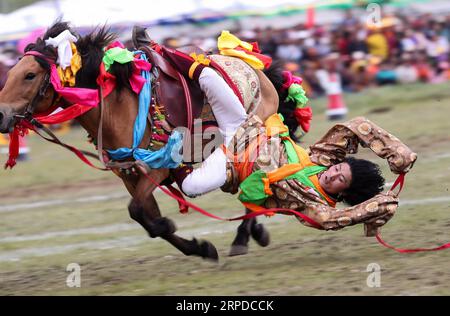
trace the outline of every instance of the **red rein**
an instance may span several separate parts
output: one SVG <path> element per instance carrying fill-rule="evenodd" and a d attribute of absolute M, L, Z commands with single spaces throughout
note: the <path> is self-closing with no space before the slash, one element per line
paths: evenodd
<path fill-rule="evenodd" d="M 376 236 L 377 241 L 382 245 L 400 253 L 411 253 L 422 252 L 437 251 L 446 249 L 450 248 L 450 243 L 447 243 L 438 247 L 432 248 L 419 248 L 409 249 L 397 248 L 393 246 L 390 245 L 383 240 L 380 234 L 379 232 Z M 404 185 L 405 175 L 406 174 L 400 174 L 390 190 L 391 191 L 393 191 L 399 184 L 400 186 L 399 192 L 396 194 L 399 195 L 402 190 Z"/>
<path fill-rule="evenodd" d="M 276 208 L 266 209 L 241 216 L 233 218 L 223 218 L 210 213 L 192 203 L 186 201 L 180 192 L 171 186 L 166 189 L 152 179 L 149 175 L 145 174 L 147 178 L 167 195 L 178 201 L 181 213 L 187 213 L 189 207 L 206 216 L 219 220 L 230 221 L 243 220 L 252 218 L 263 215 L 268 215 L 276 213 L 289 213 L 297 216 L 301 218 L 312 226 L 318 229 L 324 229 L 321 225 L 307 216 L 299 212 L 289 209 Z M 51 124 L 69 120 L 82 114 L 91 108 L 92 105 L 88 106 L 77 104 L 58 113 L 51 115 L 36 117 L 41 124 Z M 27 132 L 27 128 L 37 131 L 33 125 L 21 122 L 11 134 L 10 151 L 10 155 L 5 167 L 12 168 L 15 164 L 15 159 L 18 155 L 18 137 Z M 376 236 L 377 241 L 382 245 L 390 249 L 392 249 L 400 253 L 410 253 L 430 251 L 436 251 L 450 248 L 450 242 L 441 246 L 433 248 L 426 248 L 406 249 L 396 248 L 386 243 L 381 237 L 380 232 Z M 77 149 L 62 143 L 62 145 L 73 152 L 85 163 L 91 167 L 102 170 L 107 170 L 95 166 Z M 389 191 L 393 191 L 399 184 L 400 186 L 397 196 L 403 189 L 405 178 L 405 174 L 400 174 Z M 33 55 L 41 57 L 41 54 L 36 52 L 29 52 L 28 55 Z"/>
<path fill-rule="evenodd" d="M 229 221 L 243 220 L 253 218 L 258 216 L 276 213 L 289 213 L 298 216 L 317 229 L 323 229 L 321 225 L 307 216 L 299 212 L 289 209 L 274 208 L 270 209 L 266 209 L 262 211 L 254 212 L 242 216 L 231 218 L 223 218 L 210 213 L 194 204 L 186 201 L 178 191 L 172 187 L 169 187 L 170 191 L 160 185 L 145 173 L 146 178 L 164 192 L 167 195 L 178 201 L 182 213 L 186 213 L 189 207 L 208 217 L 213 218 L 218 220 Z M 444 250 L 450 248 L 450 243 L 434 248 L 403 249 L 394 247 L 385 242 L 381 237 L 380 232 L 376 236 L 377 241 L 383 246 L 401 253 L 409 253 Z M 389 191 L 393 191 L 398 185 L 401 185 L 397 194 L 398 196 L 404 187 L 405 174 L 400 174 Z"/>

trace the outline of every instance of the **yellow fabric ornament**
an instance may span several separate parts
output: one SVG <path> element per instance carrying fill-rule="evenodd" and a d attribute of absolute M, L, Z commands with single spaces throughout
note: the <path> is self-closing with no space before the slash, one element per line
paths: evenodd
<path fill-rule="evenodd" d="M 193 79 L 193 76 L 196 69 L 200 64 L 207 66 L 209 66 L 211 61 L 203 54 L 199 54 L 198 56 L 195 52 L 193 54 L 192 52 L 189 56 L 193 58 L 195 62 L 191 65 L 190 69 L 188 74 L 189 78 Z"/>
<path fill-rule="evenodd" d="M 247 53 L 246 51 L 251 52 L 253 51 L 253 45 L 247 42 L 240 40 L 237 36 L 233 35 L 228 31 L 223 31 L 218 39 L 218 47 L 220 54 L 226 56 L 230 56 L 239 58 L 243 60 L 255 69 L 262 70 L 264 69 L 264 63 L 259 59 L 255 56 Z"/>
<path fill-rule="evenodd" d="M 63 86 L 67 86 L 74 87 L 76 83 L 76 75 L 79 70 L 82 66 L 82 61 L 80 56 L 74 43 L 71 43 L 71 47 L 73 56 L 72 55 L 71 61 L 71 65 L 65 69 L 64 70 L 59 66 L 57 69 L 59 77 L 60 77 L 61 83 Z"/>

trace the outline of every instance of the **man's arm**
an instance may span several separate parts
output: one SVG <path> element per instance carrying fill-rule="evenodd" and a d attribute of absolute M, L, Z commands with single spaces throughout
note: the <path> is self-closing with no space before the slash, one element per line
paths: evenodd
<path fill-rule="evenodd" d="M 410 149 L 397 138 L 364 117 L 358 117 L 344 123 L 337 124 L 328 131 L 322 139 L 310 147 L 310 157 L 313 162 L 327 167 L 342 162 L 347 154 L 352 154 L 357 153 L 359 143 L 362 147 L 369 148 L 378 156 L 388 161 L 391 171 L 397 174 L 401 173 L 405 173 L 410 170 L 417 158 L 417 154 Z"/>
<path fill-rule="evenodd" d="M 364 202 L 354 206 L 341 209 L 334 208 L 324 204 L 311 201 L 306 203 L 305 207 L 301 211 L 301 212 L 315 221 L 319 224 L 326 230 L 337 230 L 360 223 L 370 224 L 370 226 L 365 229 L 374 229 L 383 226 L 386 222 L 392 218 L 398 206 L 398 198 L 391 192 L 386 193 L 381 193 L 370 199 Z M 296 218 L 306 226 L 312 226 L 299 217 L 298 217 Z M 366 235 L 370 234 L 366 231 Z"/>

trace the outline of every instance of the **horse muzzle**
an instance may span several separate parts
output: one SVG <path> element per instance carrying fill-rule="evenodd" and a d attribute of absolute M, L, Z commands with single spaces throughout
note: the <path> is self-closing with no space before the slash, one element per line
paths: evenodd
<path fill-rule="evenodd" d="M 0 133 L 4 134 L 9 133 L 13 130 L 15 118 L 12 111 L 10 109 L 0 106 Z"/>

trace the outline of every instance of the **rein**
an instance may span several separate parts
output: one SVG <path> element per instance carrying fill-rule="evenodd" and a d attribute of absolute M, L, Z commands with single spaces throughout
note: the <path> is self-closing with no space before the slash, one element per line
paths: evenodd
<path fill-rule="evenodd" d="M 178 201 L 181 210 L 183 205 L 184 211 L 181 213 L 186 213 L 189 207 L 206 216 L 215 219 L 225 221 L 231 221 L 244 220 L 257 217 L 263 215 L 272 215 L 276 213 L 289 215 L 295 215 L 301 218 L 315 228 L 323 230 L 322 226 L 314 220 L 306 215 L 292 209 L 274 208 L 268 209 L 261 207 L 259 211 L 254 211 L 239 217 L 229 218 L 224 218 L 210 213 L 198 206 L 184 199 L 183 197 L 173 193 L 169 190 L 163 187 L 154 180 L 148 174 L 144 173 L 145 177 L 156 186 L 164 193 L 170 197 Z M 401 253 L 412 253 L 430 251 L 437 251 L 450 248 L 450 242 L 441 246 L 433 248 L 423 248 L 407 249 L 397 248 L 386 243 L 382 238 L 380 232 L 378 232 L 375 237 L 379 243 L 383 246 Z M 405 180 L 405 174 L 400 174 L 389 191 L 393 191 L 398 186 L 400 186 L 397 194 L 398 196 L 403 189 Z"/>
<path fill-rule="evenodd" d="M 82 161 L 89 166 L 98 170 L 105 171 L 111 171 L 108 167 L 104 168 L 98 167 L 91 163 L 86 157 L 87 156 L 101 161 L 100 157 L 93 153 L 88 151 L 78 149 L 75 147 L 67 144 L 59 140 L 57 136 L 47 127 L 43 125 L 35 119 L 31 119 L 28 123 L 30 124 L 27 127 L 31 129 L 42 138 L 45 140 L 61 146 L 66 149 L 72 152 Z M 46 136 L 39 130 L 43 130 L 48 136 Z M 25 122 L 24 125 L 28 125 Z"/>
<path fill-rule="evenodd" d="M 87 165 L 98 170 L 108 171 L 114 168 L 119 168 L 128 169 L 134 167 L 134 162 L 115 162 L 109 163 L 106 167 L 103 157 L 103 148 L 102 136 L 104 104 L 104 99 L 102 86 L 97 92 L 95 100 L 90 100 L 90 104 L 84 105 L 76 103 L 55 114 L 51 113 L 45 116 L 33 114 L 39 100 L 44 97 L 51 83 L 55 89 L 55 95 L 51 107 L 55 107 L 55 96 L 66 96 L 71 99 L 76 98 L 76 93 L 83 93 L 84 98 L 85 97 L 94 95 L 92 89 L 83 89 L 75 88 L 68 92 L 55 77 L 56 67 L 54 63 L 41 53 L 32 51 L 25 54 L 45 59 L 50 65 L 50 71 L 46 73 L 44 80 L 38 92 L 32 100 L 27 106 L 23 115 L 14 115 L 19 121 L 16 125 L 13 133 L 11 133 L 10 156 L 5 166 L 12 168 L 15 164 L 15 157 L 11 157 L 11 152 L 18 153 L 18 140 L 19 134 L 25 133 L 26 129 L 31 129 L 44 139 L 48 141 L 59 145 L 71 151 Z M 80 150 L 74 147 L 61 142 L 51 130 L 42 124 L 60 123 L 78 117 L 99 104 L 100 116 L 97 141 L 98 155 L 86 151 Z M 318 229 L 324 229 L 321 225 L 306 215 L 292 209 L 274 208 L 267 209 L 262 207 L 258 210 L 238 217 L 230 218 L 223 218 L 210 213 L 190 202 L 186 201 L 182 195 L 175 189 L 169 185 L 167 189 L 162 186 L 145 172 L 143 172 L 145 177 L 167 195 L 178 201 L 181 213 L 186 213 L 189 207 L 204 215 L 218 220 L 229 221 L 244 220 L 263 215 L 272 215 L 276 213 L 296 215 L 312 226 Z M 411 253 L 429 251 L 436 251 L 450 248 L 450 243 L 434 248 L 426 248 L 406 249 L 396 248 L 386 243 L 381 237 L 380 231 L 375 236 L 379 243 L 387 248 L 392 249 L 400 253 Z M 405 174 L 400 174 L 389 191 L 393 191 L 399 184 L 400 186 L 397 197 L 403 189 L 405 178 Z M 87 156 L 100 160 L 105 168 L 101 168 L 94 165 L 85 157 Z M 48 136 L 43 135 L 39 130 L 43 130 Z M 132 148 L 133 153 L 137 148 Z"/>
<path fill-rule="evenodd" d="M 386 247 L 400 253 L 411 253 L 424 252 L 437 251 L 446 249 L 450 248 L 450 242 L 437 247 L 431 248 L 415 248 L 411 249 L 397 248 L 389 244 L 382 239 L 381 234 L 379 231 L 375 236 L 378 242 L 385 247 Z M 403 188 L 405 179 L 405 174 L 400 174 L 398 178 L 397 178 L 390 191 L 393 191 L 399 184 L 400 186 L 399 190 L 397 194 L 398 195 L 399 195 Z"/>

